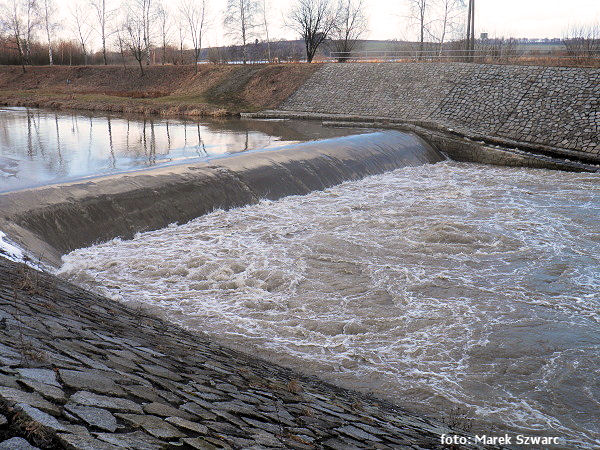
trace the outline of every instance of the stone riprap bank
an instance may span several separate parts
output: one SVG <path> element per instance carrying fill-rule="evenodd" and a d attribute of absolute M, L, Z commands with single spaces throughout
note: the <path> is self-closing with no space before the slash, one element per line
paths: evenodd
<path fill-rule="evenodd" d="M 451 129 L 467 135 L 478 134 L 485 136 L 566 150 L 565 154 L 600 161 L 600 73 L 599 69 L 469 64 L 463 63 L 350 63 L 346 64 L 326 64 L 277 109 L 282 111 L 390 118 Z"/>

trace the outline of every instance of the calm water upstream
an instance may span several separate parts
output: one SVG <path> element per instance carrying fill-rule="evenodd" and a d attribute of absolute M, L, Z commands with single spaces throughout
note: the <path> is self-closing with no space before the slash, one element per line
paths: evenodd
<path fill-rule="evenodd" d="M 218 211 L 185 224 L 139 235 L 131 241 L 116 240 L 65 255 L 61 275 L 125 302 L 146 304 L 150 309 L 193 330 L 205 332 L 229 344 L 319 374 L 338 383 L 375 392 L 432 415 L 453 410 L 475 419 L 474 431 L 517 431 L 529 434 L 560 436 L 586 447 L 600 444 L 600 176 L 443 162 L 432 166 L 411 167 L 341 185 L 327 190 L 227 211 Z"/>
<path fill-rule="evenodd" d="M 0 112 L 0 192 L 82 178 L 137 170 L 155 166 L 201 161 L 244 151 L 265 149 L 298 142 L 354 134 L 357 130 L 324 128 L 319 123 L 296 121 L 266 121 L 246 120 L 196 121 L 153 118 L 127 117 L 112 115 L 87 114 L 79 112 L 69 113 L 38 109 L 1 107 Z"/>

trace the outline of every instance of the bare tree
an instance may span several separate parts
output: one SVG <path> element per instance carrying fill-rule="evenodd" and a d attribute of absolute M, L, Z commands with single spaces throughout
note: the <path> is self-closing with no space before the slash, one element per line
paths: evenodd
<path fill-rule="evenodd" d="M 179 34 L 179 48 L 180 60 L 180 64 L 184 64 L 184 38 L 185 34 L 184 29 L 184 25 L 180 22 L 178 26 Z"/>
<path fill-rule="evenodd" d="M 432 20 L 427 30 L 430 37 L 439 43 L 439 48 L 438 55 L 441 56 L 443 51 L 444 45 L 448 38 L 448 36 L 456 32 L 461 23 L 462 15 L 466 6 L 464 0 L 440 0 L 437 6 L 439 14 L 436 19 Z"/>
<path fill-rule="evenodd" d="M 146 52 L 146 65 L 150 65 L 150 61 L 151 37 L 151 31 L 152 13 L 153 15 L 152 6 L 152 0 L 137 0 L 141 2 L 142 10 L 143 36 Z"/>
<path fill-rule="evenodd" d="M 367 18 L 364 12 L 364 5 L 363 0 L 339 0 L 335 25 L 332 30 L 331 37 L 333 44 L 334 51 L 338 53 L 338 61 L 343 62 L 348 60 L 352 51 L 355 47 L 358 40 L 367 30 Z"/>
<path fill-rule="evenodd" d="M 194 57 L 195 71 L 198 72 L 198 60 L 202 47 L 202 37 L 206 27 L 207 7 L 207 0 L 198 0 L 195 2 L 183 1 L 180 6 L 180 12 L 187 25 L 189 34 L 194 48 Z M 183 54 L 183 50 L 181 47 L 181 51 Z"/>
<path fill-rule="evenodd" d="M 129 4 L 127 7 L 127 17 L 126 24 L 128 24 L 132 21 L 135 21 L 134 28 L 137 28 L 137 22 L 141 23 L 141 37 L 146 57 L 146 65 L 150 65 L 151 59 L 151 45 L 153 26 L 152 28 L 152 23 L 155 17 L 156 13 L 153 8 L 153 0 L 130 0 Z"/>
<path fill-rule="evenodd" d="M 138 12 L 130 7 L 123 26 L 125 33 L 125 38 L 126 44 L 134 58 L 135 58 L 139 65 L 141 76 L 144 76 L 144 72 L 142 62 L 146 53 L 145 40 L 145 30 L 144 32 L 145 24 L 143 18 L 137 14 Z"/>
<path fill-rule="evenodd" d="M 591 24 L 589 25 L 581 25 L 571 26 L 564 37 L 563 42 L 569 55 L 579 57 L 589 57 L 597 55 L 600 50 L 600 24 Z"/>
<path fill-rule="evenodd" d="M 114 12 L 115 11 L 107 10 L 107 0 L 90 0 L 90 3 L 95 12 L 98 24 L 98 32 L 100 36 L 102 45 L 103 63 L 107 66 L 107 52 L 106 48 L 107 32 L 107 22 L 110 22 Z"/>
<path fill-rule="evenodd" d="M 157 5 L 156 13 L 159 26 L 162 44 L 162 64 L 164 65 L 166 62 L 166 52 L 170 31 L 170 27 L 169 14 L 166 8 L 161 4 Z"/>
<path fill-rule="evenodd" d="M 55 6 L 53 0 L 42 0 L 41 10 L 44 27 L 45 28 L 48 45 L 48 49 L 49 65 L 53 66 L 53 58 L 51 36 L 51 32 L 53 32 L 56 27 L 56 23 L 54 21 L 54 16 L 56 12 Z"/>
<path fill-rule="evenodd" d="M 335 11 L 331 5 L 330 0 L 297 0 L 297 3 L 293 6 L 288 15 L 288 26 L 298 32 L 304 40 L 307 62 L 312 62 L 318 48 L 327 38 L 336 24 L 336 16 Z"/>
<path fill-rule="evenodd" d="M 260 9 L 260 14 L 261 24 L 263 28 L 265 34 L 267 45 L 267 53 L 268 61 L 270 62 L 272 61 L 271 46 L 269 31 L 268 11 L 270 8 L 270 2 L 267 0 L 261 0 L 259 5 Z"/>
<path fill-rule="evenodd" d="M 258 2 L 255 0 L 227 0 L 224 23 L 229 35 L 242 44 L 242 51 L 243 63 L 247 64 L 247 42 L 253 35 L 254 30 L 256 26 L 256 21 L 258 10 Z"/>
<path fill-rule="evenodd" d="M 410 8 L 410 18 L 417 21 L 419 26 L 419 49 L 421 56 L 424 49 L 424 39 L 426 31 L 428 25 L 426 21 L 427 15 L 430 5 L 429 0 L 407 0 Z"/>
<path fill-rule="evenodd" d="M 23 32 L 25 25 L 23 22 L 23 17 L 21 13 L 22 3 L 20 0 L 11 0 L 10 2 L 3 4 L 2 13 L 0 20 L 3 29 L 14 39 L 15 47 L 17 49 L 23 72 L 26 72 L 25 63 L 25 55 L 24 40 L 25 40 Z"/>
<path fill-rule="evenodd" d="M 88 61 L 88 55 L 86 47 L 92 32 L 92 28 L 87 20 L 88 16 L 82 4 L 80 3 L 75 3 L 71 12 L 72 17 L 74 21 L 75 32 L 79 43 L 81 46 L 84 57 L 84 65 L 87 65 Z"/>
<path fill-rule="evenodd" d="M 26 59 L 29 65 L 31 62 L 31 44 L 33 43 L 35 30 L 37 29 L 40 24 L 40 20 L 39 7 L 38 0 L 25 0 L 26 29 L 25 30 L 26 34 L 25 36 Z"/>
<path fill-rule="evenodd" d="M 124 68 L 126 67 L 125 58 L 125 54 L 126 42 L 123 35 L 124 27 L 123 26 L 119 27 L 115 30 L 116 38 L 116 43 L 118 47 L 121 56 L 121 60 Z"/>

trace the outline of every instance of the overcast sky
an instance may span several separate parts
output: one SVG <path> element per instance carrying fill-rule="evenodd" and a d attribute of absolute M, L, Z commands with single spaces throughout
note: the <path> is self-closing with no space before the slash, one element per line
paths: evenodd
<path fill-rule="evenodd" d="M 519 37 L 542 38 L 563 37 L 570 25 L 581 24 L 600 23 L 600 0 L 476 0 L 476 33 L 487 32 L 492 37 Z M 406 0 L 364 0 L 369 21 L 369 31 L 366 37 L 373 39 L 394 39 L 417 40 L 417 28 L 408 21 L 409 11 Z M 222 15 L 226 0 L 209 0 L 212 24 L 204 39 L 203 46 L 230 44 L 229 40 L 224 36 L 222 24 Z M 296 0 L 266 0 L 270 3 L 271 37 L 276 38 L 284 37 L 290 39 L 298 37 L 283 26 L 283 18 L 285 13 Z M 69 19 L 69 6 L 73 0 L 56 0 L 60 6 L 61 14 L 65 19 Z M 177 0 L 164 0 L 175 13 Z M 121 4 L 122 0 L 110 0 L 114 6 Z M 93 47 L 100 45 L 95 38 Z M 62 34 L 69 28 L 64 26 Z M 433 2 L 440 0 L 429 0 Z"/>

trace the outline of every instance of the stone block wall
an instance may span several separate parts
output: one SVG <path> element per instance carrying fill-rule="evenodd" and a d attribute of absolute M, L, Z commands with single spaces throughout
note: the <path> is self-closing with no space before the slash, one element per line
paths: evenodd
<path fill-rule="evenodd" d="M 369 116 L 428 122 L 462 131 L 547 146 L 584 152 L 600 156 L 600 69 L 468 64 L 463 63 L 349 63 L 345 64 L 326 64 L 280 106 L 281 110 L 302 112 Z"/>

